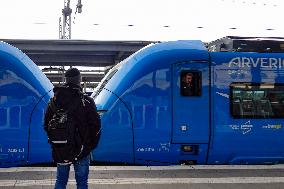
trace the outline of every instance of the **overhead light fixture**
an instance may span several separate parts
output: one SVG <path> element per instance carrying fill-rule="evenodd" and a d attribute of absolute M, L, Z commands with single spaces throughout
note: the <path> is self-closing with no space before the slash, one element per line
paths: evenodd
<path fill-rule="evenodd" d="M 32 23 L 38 25 L 43 25 L 47 23 L 44 22 L 34 22 L 36 23 Z"/>

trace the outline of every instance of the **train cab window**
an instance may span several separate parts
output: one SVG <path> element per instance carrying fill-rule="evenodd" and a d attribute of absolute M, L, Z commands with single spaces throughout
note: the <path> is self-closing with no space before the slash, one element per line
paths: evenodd
<path fill-rule="evenodd" d="M 262 83 L 264 84 L 258 83 L 259 84 L 253 83 L 232 83 L 230 86 L 230 103 L 231 115 L 235 118 L 284 118 L 284 84 L 272 84 Z"/>
<path fill-rule="evenodd" d="M 180 94 L 183 96 L 201 96 L 201 72 L 197 71 L 183 71 L 185 72 L 181 72 L 180 77 Z"/>

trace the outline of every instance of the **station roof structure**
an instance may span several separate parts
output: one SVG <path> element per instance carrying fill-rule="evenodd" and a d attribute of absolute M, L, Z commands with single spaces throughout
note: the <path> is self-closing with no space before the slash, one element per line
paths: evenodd
<path fill-rule="evenodd" d="M 101 67 L 110 66 L 115 64 L 119 62 L 138 50 L 153 42 L 150 41 L 102 41 L 80 40 L 36 40 L 14 39 L 3 39 L 0 41 L 4 41 L 20 49 L 26 54 L 39 66 L 80 66 Z"/>
<path fill-rule="evenodd" d="M 0 40 L 8 43 L 16 47 L 22 51 L 38 65 L 53 83 L 62 81 L 62 72 L 65 72 L 64 67 L 75 66 L 91 67 L 88 73 L 81 72 L 84 80 L 88 82 L 99 82 L 105 74 L 99 73 L 90 74 L 92 69 L 100 67 L 109 68 L 121 61 L 140 49 L 154 42 L 152 41 L 103 41 L 81 40 L 70 40 L 72 39 L 64 40 L 61 39 L 57 40 L 41 40 L 19 39 L 0 39 Z M 59 69 L 55 67 L 62 67 Z"/>

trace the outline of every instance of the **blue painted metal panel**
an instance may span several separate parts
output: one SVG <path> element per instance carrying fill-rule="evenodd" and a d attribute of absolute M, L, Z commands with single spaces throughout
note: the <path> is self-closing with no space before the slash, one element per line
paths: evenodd
<path fill-rule="evenodd" d="M 127 107 L 122 100 L 108 90 L 103 89 L 99 97 L 96 98 L 96 102 L 101 102 L 96 108 L 100 111 L 102 124 L 101 129 L 101 137 L 97 147 L 93 152 L 93 160 L 101 162 L 110 162 L 114 163 L 119 162 L 129 163 L 134 164 L 133 143 L 133 139 L 132 118 L 130 113 Z"/>
<path fill-rule="evenodd" d="M 213 164 L 253 164 L 276 163 L 284 160 L 284 151 L 283 147 L 284 143 L 283 137 L 284 133 L 284 123 L 283 119 L 235 119 L 231 116 L 230 111 L 229 87 L 232 82 L 276 83 L 284 83 L 284 57 L 282 53 L 277 54 L 255 53 L 225 53 L 211 53 L 213 67 L 212 84 L 212 125 L 214 126 L 212 129 L 212 142 L 210 148 L 208 163 Z M 273 126 L 279 125 L 277 127 L 267 127 L 268 125 Z"/>
<path fill-rule="evenodd" d="M 52 89 L 52 85 L 46 77 L 36 65 L 23 53 L 20 50 L 0 41 L 0 78 L 1 79 L 0 86 L 0 114 L 1 119 L 0 124 L 0 166 L 3 167 L 23 165 L 28 163 L 29 154 L 33 140 L 31 140 L 30 133 L 33 133 L 34 129 L 38 129 L 40 133 L 44 133 L 42 126 L 42 113 L 39 115 L 35 108 L 40 100 L 46 103 L 49 99 L 51 95 L 45 95 Z M 36 122 L 32 123 L 30 122 L 35 118 Z M 40 140 L 45 140 L 41 136 Z"/>
<path fill-rule="evenodd" d="M 162 68 L 155 70 L 151 70 L 147 73 L 135 81 L 132 86 L 123 97 L 131 109 L 133 117 L 134 135 L 134 140 L 135 144 L 134 148 L 136 161 L 148 161 L 149 163 L 154 162 L 157 164 L 161 163 L 170 162 L 168 158 L 172 155 L 170 151 L 167 150 L 171 148 L 170 139 L 170 132 L 172 119 L 171 118 L 171 93 L 170 68 Z"/>
<path fill-rule="evenodd" d="M 172 143 L 208 143 L 209 137 L 209 87 L 209 69 L 208 62 L 198 62 L 194 61 L 192 62 L 186 62 L 173 65 L 173 88 L 172 86 L 173 94 L 173 130 L 172 136 L 173 134 Z M 201 94 L 200 96 L 181 96 L 180 91 L 180 84 L 181 72 L 185 71 L 195 71 L 201 72 L 201 78 L 202 83 Z"/>
<path fill-rule="evenodd" d="M 134 141 L 135 163 L 144 163 L 157 165 L 178 163 L 183 160 L 188 160 L 184 157 L 188 154 L 181 155 L 181 145 L 173 145 L 171 142 L 172 118 L 172 75 L 171 71 L 173 63 L 196 60 L 208 60 L 208 53 L 200 41 L 181 41 L 173 42 L 163 43 L 147 47 L 141 50 L 122 62 L 109 72 L 116 72 L 105 86 L 106 89 L 114 94 L 122 100 L 130 111 L 129 115 L 133 125 Z M 113 101 L 111 97 L 103 92 L 96 97 L 96 104 L 103 110 L 106 104 L 112 104 L 108 102 Z M 207 148 L 200 147 L 202 154 L 206 152 Z M 195 156 L 188 159 L 199 159 Z M 116 121 L 116 127 L 120 126 Z M 108 124 L 103 121 L 103 125 Z M 98 148 L 95 152 L 100 152 Z M 103 79 L 102 83 L 107 79 Z"/>
<path fill-rule="evenodd" d="M 275 162 L 283 160 L 283 151 L 279 147 L 283 145 L 282 123 L 280 119 L 261 120 L 233 119 L 230 113 L 229 87 L 232 82 L 257 82 L 284 83 L 281 79 L 283 63 L 283 54 L 237 53 L 212 53 L 211 62 L 198 65 L 175 67 L 172 74 L 171 66 L 184 62 L 201 61 L 205 62 L 209 60 L 209 53 L 203 48 L 194 49 L 194 45 L 187 45 L 191 42 L 170 42 L 156 45 L 145 48 L 133 55 L 116 67 L 117 71 L 104 87 L 123 100 L 128 108 L 133 122 L 134 134 L 135 163 L 148 164 L 175 164 L 182 160 L 194 160 L 198 163 L 206 163 L 217 164 L 229 163 L 233 164 L 246 163 L 260 163 Z M 185 101 L 178 93 L 179 74 L 182 69 L 191 69 L 202 70 L 202 91 L 205 95 L 190 101 Z M 181 152 L 181 145 L 197 145 L 199 149 L 198 155 L 189 154 L 185 157 Z M 282 125 L 279 131 L 265 131 L 265 124 Z M 187 132 L 180 132 L 179 127 L 183 123 L 196 126 Z M 209 67 L 212 67 L 211 78 L 211 84 L 209 80 Z M 252 131 L 252 127 L 261 130 L 257 134 Z M 211 129 L 209 122 L 210 112 L 211 110 Z M 103 104 L 109 102 L 105 97 Z M 185 116 L 190 118 L 182 120 Z M 99 99 L 96 103 L 101 104 Z"/>
<path fill-rule="evenodd" d="M 110 81 L 109 80 L 105 87 L 117 95 L 122 96 L 130 90 L 132 89 L 131 87 L 135 81 L 154 70 L 165 68 L 170 69 L 171 64 L 179 62 L 195 60 L 206 61 L 208 60 L 208 53 L 206 49 L 201 41 L 174 41 L 170 42 L 160 43 L 148 46 L 135 53 L 128 58 L 122 62 L 116 67 L 117 71 Z"/>
<path fill-rule="evenodd" d="M 48 142 L 46 134 L 43 129 L 44 115 L 45 110 L 47 106 L 47 100 L 53 96 L 53 92 L 51 91 L 43 97 L 48 99 L 44 100 L 45 99 L 39 99 L 39 100 L 35 106 L 31 114 L 30 121 L 29 146 L 29 150 L 28 163 L 34 164 L 37 163 L 41 163 L 52 162 L 51 151 L 50 145 Z"/>

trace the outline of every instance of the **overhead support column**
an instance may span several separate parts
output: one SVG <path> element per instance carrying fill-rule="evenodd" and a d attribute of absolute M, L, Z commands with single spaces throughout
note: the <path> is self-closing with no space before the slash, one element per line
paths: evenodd
<path fill-rule="evenodd" d="M 60 22 L 60 27 L 59 31 L 63 31 L 62 32 L 60 35 L 60 39 L 71 39 L 71 17 L 72 9 L 70 7 L 70 0 L 64 0 L 64 9 L 62 9 L 63 20 L 63 24 L 62 26 Z M 61 22 L 61 19 L 60 20 Z"/>

